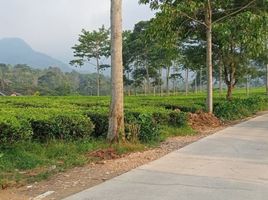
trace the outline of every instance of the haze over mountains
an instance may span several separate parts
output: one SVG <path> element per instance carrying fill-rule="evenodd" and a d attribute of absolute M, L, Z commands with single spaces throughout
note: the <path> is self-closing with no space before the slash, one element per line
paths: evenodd
<path fill-rule="evenodd" d="M 43 53 L 38 52 L 32 49 L 30 45 L 28 44 L 23 40 L 19 38 L 5 38 L 0 40 L 0 63 L 11 64 L 11 65 L 22 64 L 26 64 L 30 66 L 31 67 L 39 69 L 43 69 L 47 68 L 51 66 L 60 68 L 61 70 L 65 72 L 72 71 L 72 68 L 67 64 L 63 63 L 63 62 Z"/>

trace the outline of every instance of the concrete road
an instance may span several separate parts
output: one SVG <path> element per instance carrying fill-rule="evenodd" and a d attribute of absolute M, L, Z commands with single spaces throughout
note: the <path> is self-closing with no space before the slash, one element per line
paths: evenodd
<path fill-rule="evenodd" d="M 97 186 L 84 191 L 65 199 L 66 200 L 268 200 L 268 113 L 249 121 L 228 128 L 172 153 L 160 159 L 138 168 Z"/>

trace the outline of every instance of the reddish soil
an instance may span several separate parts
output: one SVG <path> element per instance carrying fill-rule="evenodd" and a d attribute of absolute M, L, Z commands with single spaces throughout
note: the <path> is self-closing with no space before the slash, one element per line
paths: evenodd
<path fill-rule="evenodd" d="M 198 113 L 190 113 L 189 116 L 189 122 L 190 124 L 195 130 L 203 132 L 203 131 L 212 130 L 219 127 L 223 125 L 223 124 L 217 117 L 212 114 L 208 113 L 200 112 Z"/>
<path fill-rule="evenodd" d="M 92 159 L 92 157 L 95 158 L 103 160 L 107 160 L 120 158 L 120 155 L 118 155 L 115 149 L 111 148 L 107 149 L 101 150 L 99 150 L 89 153 L 89 155 Z"/>

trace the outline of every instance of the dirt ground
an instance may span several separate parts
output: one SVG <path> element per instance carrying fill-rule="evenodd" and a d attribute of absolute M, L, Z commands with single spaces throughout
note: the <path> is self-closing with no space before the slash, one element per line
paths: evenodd
<path fill-rule="evenodd" d="M 173 151 L 181 148 L 226 127 L 218 119 L 213 116 L 202 113 L 197 114 L 191 114 L 190 119 L 190 124 L 201 133 L 194 136 L 176 137 L 170 138 L 164 142 L 157 148 L 151 149 L 141 152 L 137 152 L 124 155 L 120 157 L 115 155 L 109 160 L 104 156 L 102 161 L 92 163 L 82 167 L 77 167 L 62 173 L 60 173 L 51 177 L 47 180 L 18 188 L 13 188 L 0 191 L 0 200 L 38 200 L 42 199 L 49 200 L 58 200 L 94 186 L 129 171 L 142 165 L 157 159 Z M 103 152 L 93 152 L 97 155 L 101 155 L 106 154 Z M 113 155 L 113 152 L 108 151 L 109 154 Z"/>

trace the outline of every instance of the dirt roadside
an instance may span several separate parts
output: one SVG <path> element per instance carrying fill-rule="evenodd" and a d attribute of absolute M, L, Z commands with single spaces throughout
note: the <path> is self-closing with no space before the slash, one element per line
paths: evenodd
<path fill-rule="evenodd" d="M 166 141 L 162 143 L 160 147 L 142 152 L 137 152 L 125 155 L 120 158 L 115 159 L 111 160 L 106 160 L 86 165 L 86 166 L 74 168 L 63 173 L 60 173 L 52 177 L 48 180 L 36 183 L 18 188 L 14 188 L 0 191 L 0 200 L 26 200 L 33 199 L 31 200 L 39 199 L 54 200 L 58 200 L 94 186 L 129 171 L 142 165 L 148 163 L 161 157 L 173 151 L 181 148 L 202 138 L 215 132 L 216 130 L 212 132 L 211 131 L 193 136 L 178 137 L 170 138 Z M 53 193 L 43 198 L 36 198 L 39 196 L 46 193 L 49 194 L 51 190 Z"/>

